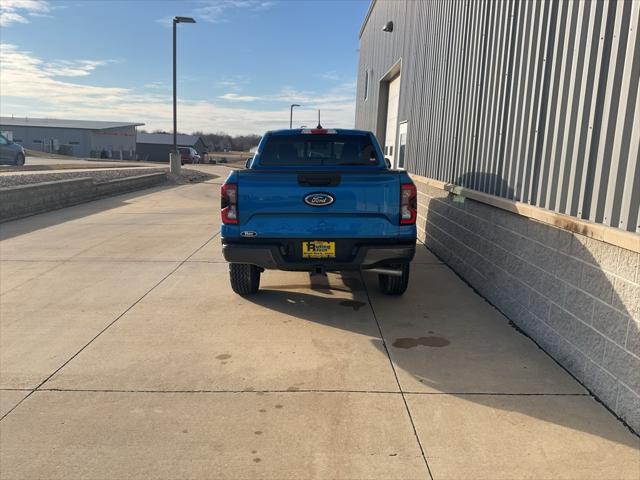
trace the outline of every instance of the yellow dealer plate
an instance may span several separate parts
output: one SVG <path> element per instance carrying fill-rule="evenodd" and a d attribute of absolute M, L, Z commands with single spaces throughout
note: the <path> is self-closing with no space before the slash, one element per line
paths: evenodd
<path fill-rule="evenodd" d="M 335 246 L 335 242 L 323 241 L 303 241 L 302 244 L 302 258 L 335 258 L 336 254 Z"/>

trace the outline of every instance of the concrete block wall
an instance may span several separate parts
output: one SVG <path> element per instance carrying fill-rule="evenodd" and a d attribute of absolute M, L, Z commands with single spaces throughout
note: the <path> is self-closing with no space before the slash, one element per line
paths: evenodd
<path fill-rule="evenodd" d="M 159 172 L 110 180 L 96 184 L 92 178 L 82 178 L 16 186 L 0 189 L 0 222 L 7 221 L 74 205 L 98 199 L 104 197 L 152 187 L 164 183 L 167 178 L 166 173 Z"/>
<path fill-rule="evenodd" d="M 438 256 L 577 378 L 596 396 L 636 431 L 640 433 L 640 254 L 623 248 L 559 228 L 477 201 L 453 195 L 416 178 L 419 208 L 418 225 L 419 237 Z"/>

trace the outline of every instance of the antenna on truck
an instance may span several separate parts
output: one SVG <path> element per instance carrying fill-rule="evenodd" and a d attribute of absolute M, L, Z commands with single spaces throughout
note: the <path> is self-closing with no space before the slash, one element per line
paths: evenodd
<path fill-rule="evenodd" d="M 316 128 L 318 129 L 322 129 L 323 127 L 321 126 L 320 115 L 320 109 L 318 109 L 318 124 Z"/>

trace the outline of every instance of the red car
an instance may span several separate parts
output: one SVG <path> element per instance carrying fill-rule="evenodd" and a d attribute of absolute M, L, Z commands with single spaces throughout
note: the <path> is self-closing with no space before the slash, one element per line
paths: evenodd
<path fill-rule="evenodd" d="M 191 147 L 177 147 L 181 157 L 181 164 L 190 163 L 194 164 L 196 163 L 200 163 L 201 157 L 195 149 Z"/>

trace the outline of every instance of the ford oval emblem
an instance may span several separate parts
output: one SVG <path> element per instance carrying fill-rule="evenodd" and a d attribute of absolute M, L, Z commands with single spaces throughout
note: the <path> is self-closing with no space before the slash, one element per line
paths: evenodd
<path fill-rule="evenodd" d="M 304 197 L 304 202 L 309 205 L 315 207 L 327 206 L 332 204 L 335 200 L 333 196 L 327 193 L 321 193 L 317 192 L 309 194 Z"/>

